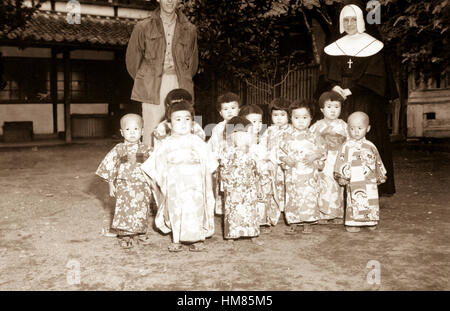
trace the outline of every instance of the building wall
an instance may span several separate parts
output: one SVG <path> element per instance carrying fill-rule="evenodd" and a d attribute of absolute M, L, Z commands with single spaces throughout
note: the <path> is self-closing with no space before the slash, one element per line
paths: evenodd
<path fill-rule="evenodd" d="M 53 133 L 52 104 L 30 103 L 25 104 L 0 104 L 0 135 L 3 135 L 3 126 L 4 122 L 21 121 L 33 121 L 33 130 L 35 134 L 49 134 Z M 1 46 L 0 50 L 4 58 L 11 57 L 51 58 L 51 50 L 48 48 L 26 48 L 22 50 L 16 47 L 10 46 Z M 78 104 L 71 104 L 71 114 L 108 114 L 108 103 L 98 103 Z M 82 50 L 75 50 L 70 53 L 71 59 L 104 60 L 110 60 L 114 59 L 114 52 L 108 51 Z M 58 131 L 64 131 L 64 104 L 58 104 L 57 112 L 58 120 Z M 62 57 L 59 53 L 58 58 Z"/>

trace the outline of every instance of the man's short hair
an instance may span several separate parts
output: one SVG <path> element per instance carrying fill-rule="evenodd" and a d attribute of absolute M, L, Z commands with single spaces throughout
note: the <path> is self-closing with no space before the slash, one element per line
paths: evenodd
<path fill-rule="evenodd" d="M 222 104 L 225 103 L 233 102 L 237 102 L 239 107 L 241 106 L 241 102 L 240 97 L 236 94 L 232 92 L 228 92 L 219 96 L 217 102 L 216 107 L 219 112 L 222 108 Z"/>

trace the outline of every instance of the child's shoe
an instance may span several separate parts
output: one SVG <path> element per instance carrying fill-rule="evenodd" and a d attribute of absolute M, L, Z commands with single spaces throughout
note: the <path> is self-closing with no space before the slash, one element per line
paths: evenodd
<path fill-rule="evenodd" d="M 297 234 L 296 225 L 294 224 L 295 225 L 290 225 L 288 229 L 286 229 L 284 233 L 287 235 L 293 235 Z"/>
<path fill-rule="evenodd" d="M 183 249 L 181 244 L 179 243 L 171 243 L 168 247 L 169 252 L 181 252 Z"/>
<path fill-rule="evenodd" d="M 302 233 L 307 234 L 309 234 L 313 232 L 312 225 L 310 224 L 305 223 L 304 225 L 303 223 L 303 228 Z"/>
<path fill-rule="evenodd" d="M 328 220 L 326 219 L 319 219 L 317 223 L 320 225 L 324 225 L 328 224 Z"/>
<path fill-rule="evenodd" d="M 125 237 L 120 237 L 118 243 L 119 241 L 119 246 L 124 249 L 129 249 L 133 247 L 133 243 L 134 241 L 132 237 L 128 236 L 123 236 Z"/>
<path fill-rule="evenodd" d="M 349 232 L 353 233 L 360 232 L 361 228 L 360 227 L 352 226 L 346 226 L 346 231 Z"/>
<path fill-rule="evenodd" d="M 271 227 L 263 226 L 265 227 L 261 227 L 261 232 L 267 234 L 271 232 Z"/>
<path fill-rule="evenodd" d="M 202 252 L 206 251 L 206 247 L 203 242 L 197 242 L 199 243 L 194 243 L 190 245 L 189 250 L 189 251 L 196 252 Z"/>
<path fill-rule="evenodd" d="M 344 220 L 341 218 L 336 218 L 330 221 L 334 224 L 340 225 L 344 224 Z"/>
<path fill-rule="evenodd" d="M 138 237 L 138 241 L 140 244 L 147 245 L 151 244 L 151 242 L 150 237 L 146 234 L 140 234 Z"/>

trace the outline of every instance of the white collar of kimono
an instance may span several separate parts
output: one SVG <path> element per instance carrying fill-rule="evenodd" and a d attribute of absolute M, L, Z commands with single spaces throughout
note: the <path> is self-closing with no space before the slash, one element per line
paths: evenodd
<path fill-rule="evenodd" d="M 379 52 L 384 47 L 383 43 L 365 32 L 365 25 L 362 11 L 357 5 L 347 5 L 341 10 L 340 17 L 340 33 L 344 32 L 343 22 L 344 17 L 351 16 L 356 16 L 357 20 L 357 33 L 352 35 L 346 35 L 334 42 L 324 48 L 325 53 L 332 56 L 338 56 L 342 55 L 360 57 L 366 57 L 371 56 Z"/>

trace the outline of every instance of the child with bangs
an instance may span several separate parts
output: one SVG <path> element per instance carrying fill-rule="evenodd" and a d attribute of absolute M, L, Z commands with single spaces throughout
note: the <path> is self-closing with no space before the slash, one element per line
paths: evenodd
<path fill-rule="evenodd" d="M 228 121 L 239 114 L 240 106 L 240 99 L 238 95 L 232 92 L 227 92 L 218 97 L 216 108 L 223 119 L 224 120 L 215 125 L 211 132 L 211 136 L 208 141 L 208 145 L 211 151 L 215 156 L 217 160 L 224 148 L 226 143 L 225 138 L 226 134 L 225 131 L 225 127 Z M 223 215 L 223 190 L 221 186 L 220 173 L 218 170 L 212 177 L 213 187 L 215 199 L 215 213 L 219 215 Z"/>
<path fill-rule="evenodd" d="M 157 183 L 161 191 L 162 199 L 159 203 L 158 210 L 155 220 L 156 227 L 164 233 L 172 232 L 172 242 L 167 249 L 171 252 L 178 252 L 183 250 L 183 243 L 190 244 L 189 250 L 196 252 L 205 250 L 204 240 L 214 234 L 214 200 L 211 182 L 211 173 L 215 171 L 218 164 L 205 142 L 192 132 L 194 110 L 192 104 L 184 99 L 169 106 L 167 112 L 167 119 L 171 132 L 170 136 L 166 137 L 154 151 L 152 155 L 142 166 L 143 171 L 153 180 Z"/>
<path fill-rule="evenodd" d="M 268 157 L 266 160 L 271 167 L 272 187 L 272 196 L 269 203 L 270 205 L 268 209 L 272 225 L 276 225 L 279 219 L 281 214 L 284 210 L 286 200 L 285 173 L 283 169 L 276 159 L 277 149 L 285 132 L 291 127 L 290 123 L 290 112 L 289 107 L 292 102 L 284 98 L 276 98 L 269 104 L 269 108 L 271 115 L 271 119 L 272 123 L 262 135 L 260 144 L 266 147 Z"/>
<path fill-rule="evenodd" d="M 311 126 L 310 130 L 320 136 L 325 144 L 327 149 L 327 154 L 323 170 L 319 174 L 319 182 L 320 188 L 318 201 L 320 213 L 319 224 L 325 224 L 329 223 L 338 224 L 343 224 L 344 206 L 343 189 L 334 178 L 334 168 L 338 152 L 341 146 L 346 140 L 348 136 L 347 123 L 339 118 L 345 98 L 338 93 L 333 91 L 329 91 L 322 94 L 319 99 L 319 106 L 324 118 L 319 120 Z"/>
<path fill-rule="evenodd" d="M 292 127 L 284 133 L 283 137 L 278 149 L 278 158 L 284 167 L 286 174 L 286 186 L 287 200 L 284 212 L 287 224 L 291 227 L 284 233 L 289 234 L 297 234 L 296 226 L 303 226 L 303 233 L 312 233 L 312 224 L 316 223 L 319 218 L 318 199 L 318 171 L 323 168 L 323 161 L 326 155 L 325 149 L 319 137 L 309 129 L 313 115 L 313 104 L 308 101 L 300 101 L 296 100 L 290 105 Z"/>

